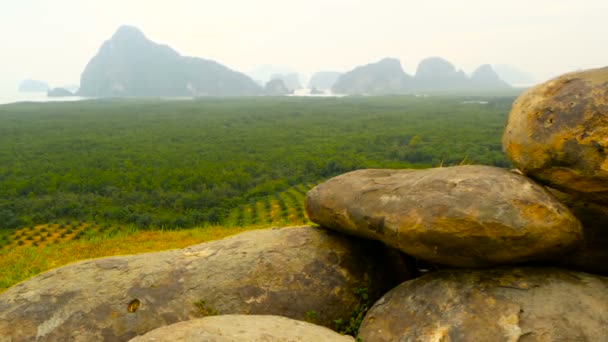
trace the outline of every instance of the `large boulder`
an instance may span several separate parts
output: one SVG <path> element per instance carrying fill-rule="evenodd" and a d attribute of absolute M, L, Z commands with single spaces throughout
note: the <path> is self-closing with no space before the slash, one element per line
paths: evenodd
<path fill-rule="evenodd" d="M 421 170 L 361 170 L 348 173 L 331 179 L 310 190 L 306 199 L 306 210 L 311 220 L 327 228 L 363 237 L 382 241 L 408 254 L 431 262 L 460 267 L 479 267 L 533 260 L 562 252 L 582 239 L 581 225 L 568 209 L 551 196 L 544 188 L 523 176 L 500 168 L 485 166 L 458 166 Z"/>
<path fill-rule="evenodd" d="M 568 253 L 557 255 L 553 261 L 557 261 L 562 266 L 579 270 L 608 276 L 608 206 L 600 205 L 559 191 L 554 189 L 550 189 L 551 192 L 560 202 L 565 204 L 581 222 L 583 229 L 583 241 L 572 251 Z"/>
<path fill-rule="evenodd" d="M 296 319 L 314 318 L 315 323 L 334 327 L 334 320 L 347 319 L 361 304 L 360 288 L 365 288 L 370 298 L 379 298 L 383 293 L 408 277 L 408 272 L 399 254 L 380 243 L 353 238 L 313 227 L 292 227 L 245 232 L 222 240 L 205 243 L 179 250 L 87 260 L 46 272 L 17 285 L 0 294 L 0 341 L 124 341 L 162 326 L 203 316 L 219 314 L 267 314 L 284 316 Z"/>
<path fill-rule="evenodd" d="M 520 96 L 515 102 L 508 119 L 503 137 L 503 146 L 508 156 L 523 173 L 541 182 L 563 191 L 584 197 L 591 201 L 608 204 L 608 67 L 567 74 L 532 88 Z"/>
<path fill-rule="evenodd" d="M 181 322 L 159 328 L 131 340 L 131 342 L 157 342 L 166 341 L 205 342 L 209 341 L 220 342 L 233 342 L 252 341 L 281 342 L 285 341 L 298 342 L 306 342 L 310 341 L 321 342 L 355 342 L 354 337 L 341 335 L 327 328 L 310 323 L 279 316 L 263 315 L 222 315 L 220 316 L 210 316 L 203 318 Z"/>
<path fill-rule="evenodd" d="M 363 341 L 583 341 L 605 341 L 608 336 L 608 278 L 565 270 L 546 268 L 522 268 L 478 271 L 447 270 L 432 273 L 405 283 L 389 292 L 370 309 L 360 327 L 359 336 Z"/>

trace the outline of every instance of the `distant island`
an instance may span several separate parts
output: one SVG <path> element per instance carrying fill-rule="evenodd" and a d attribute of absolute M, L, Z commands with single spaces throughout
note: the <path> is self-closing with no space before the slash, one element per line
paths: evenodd
<path fill-rule="evenodd" d="M 409 75 L 403 71 L 400 60 L 392 58 L 385 58 L 377 62 L 357 67 L 349 72 L 342 74 L 331 88 L 333 93 L 342 94 L 354 94 L 377 95 L 398 94 L 422 92 L 484 91 L 511 89 L 509 84 L 502 80 L 489 64 L 485 64 L 476 69 L 469 78 L 462 70 L 458 70 L 448 61 L 440 57 L 431 57 L 420 61 L 414 76 Z"/>
<path fill-rule="evenodd" d="M 50 97 L 70 97 L 75 95 L 75 94 L 65 88 L 57 87 L 58 88 L 49 89 L 47 92 L 47 96 Z"/>
<path fill-rule="evenodd" d="M 343 73 L 332 71 L 320 71 L 313 74 L 309 81 L 308 88 L 312 89 L 325 90 L 330 90 L 342 74 Z"/>
<path fill-rule="evenodd" d="M 121 26 L 109 41 L 104 42 L 96 56 L 90 60 L 81 76 L 80 88 L 76 95 L 95 97 L 111 97 L 130 96 L 134 97 L 207 96 L 239 96 L 258 95 L 263 93 L 263 89 L 249 77 L 214 61 L 200 58 L 183 56 L 168 46 L 155 43 L 150 40 L 137 28 L 130 26 Z"/>
<path fill-rule="evenodd" d="M 183 56 L 168 46 L 155 43 L 147 38 L 138 28 L 122 25 L 110 39 L 103 43 L 97 54 L 90 60 L 81 76 L 80 88 L 75 94 L 63 88 L 73 95 L 88 97 L 181 97 L 224 96 L 286 95 L 302 88 L 299 75 L 293 72 L 275 73 L 263 84 L 260 76 L 257 82 L 243 73 L 232 70 L 217 62 L 201 58 Z M 482 65 L 469 75 L 442 57 L 430 57 L 420 62 L 414 75 L 406 74 L 397 58 L 384 58 L 379 61 L 356 67 L 349 72 L 322 71 L 315 73 L 307 86 L 318 94 L 329 91 L 335 94 L 356 95 L 376 95 L 407 94 L 423 92 L 450 92 L 491 91 L 511 89 L 511 85 L 503 80 L 490 64 Z M 30 89 L 49 90 L 49 86 L 42 82 L 30 80 L 23 82 L 20 89 Z M 511 79 L 525 80 L 525 74 L 507 66 L 499 65 L 502 74 L 515 76 Z M 68 96 L 66 92 L 55 89 L 49 91 L 49 96 Z M 261 75 L 278 69 L 267 66 L 257 72 Z"/>
<path fill-rule="evenodd" d="M 23 81 L 19 84 L 18 91 L 21 92 L 41 92 L 43 93 L 50 89 L 49 85 L 45 82 L 37 80 L 28 79 Z"/>
<path fill-rule="evenodd" d="M 351 71 L 341 75 L 332 87 L 332 92 L 339 94 L 356 94 L 379 95 L 403 93 L 411 88 L 412 81 L 412 77 L 408 75 L 402 70 L 400 60 L 392 58 L 386 58 L 377 62 L 357 67 Z"/>

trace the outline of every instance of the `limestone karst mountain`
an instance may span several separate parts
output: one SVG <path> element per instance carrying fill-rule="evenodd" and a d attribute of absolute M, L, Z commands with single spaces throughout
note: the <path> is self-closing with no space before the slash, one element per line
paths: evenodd
<path fill-rule="evenodd" d="M 289 94 L 293 92 L 292 90 L 288 89 L 283 80 L 279 79 L 273 79 L 266 83 L 264 90 L 266 95 L 279 96 L 285 95 Z"/>
<path fill-rule="evenodd" d="M 307 87 L 311 89 L 315 88 L 319 90 L 330 90 L 335 83 L 342 74 L 343 73 L 331 71 L 320 71 L 313 74 Z"/>
<path fill-rule="evenodd" d="M 446 60 L 440 57 L 431 57 L 421 61 L 418 66 L 414 77 L 416 82 L 415 87 L 418 91 L 442 91 L 468 87 L 468 80 L 466 74 L 461 70 L 457 70 L 453 64 Z"/>
<path fill-rule="evenodd" d="M 502 80 L 492 67 L 492 66 L 488 64 L 484 64 L 480 66 L 471 74 L 469 83 L 471 88 L 476 89 L 484 90 L 485 89 L 491 89 L 510 88 L 511 86 L 506 82 Z"/>
<path fill-rule="evenodd" d="M 214 61 L 200 58 L 183 56 L 168 46 L 155 43 L 147 38 L 138 28 L 127 26 L 121 26 L 109 41 L 104 42 L 96 56 L 91 59 L 81 76 L 80 89 L 77 95 L 98 97 L 117 96 L 220 96 L 258 95 L 263 90 L 249 77 Z"/>
<path fill-rule="evenodd" d="M 271 81 L 274 80 L 281 80 L 290 92 L 304 88 L 301 86 L 300 75 L 296 73 L 287 73 L 285 74 L 273 74 L 271 77 Z"/>
<path fill-rule="evenodd" d="M 390 58 L 385 58 L 377 62 L 357 67 L 351 71 L 341 75 L 332 88 L 332 92 L 339 94 L 356 94 L 379 95 L 403 93 L 412 86 L 412 78 L 404 72 L 398 59 Z"/>
<path fill-rule="evenodd" d="M 45 92 L 49 89 L 50 89 L 49 85 L 45 82 L 37 80 L 29 79 L 23 81 L 19 84 L 18 91 L 21 92 Z"/>
<path fill-rule="evenodd" d="M 528 72 L 521 69 L 512 65 L 504 64 L 497 64 L 493 66 L 493 68 L 500 78 L 512 86 L 527 86 L 536 83 L 534 76 Z"/>
<path fill-rule="evenodd" d="M 510 85 L 502 80 L 488 63 L 477 68 L 469 77 L 464 71 L 456 69 L 454 65 L 442 57 L 430 57 L 420 62 L 413 77 L 405 73 L 402 69 L 399 60 L 387 58 L 378 62 L 358 67 L 340 76 L 332 88 L 333 93 L 349 94 L 385 95 L 394 94 L 428 92 L 470 92 L 489 91 L 509 89 Z"/>

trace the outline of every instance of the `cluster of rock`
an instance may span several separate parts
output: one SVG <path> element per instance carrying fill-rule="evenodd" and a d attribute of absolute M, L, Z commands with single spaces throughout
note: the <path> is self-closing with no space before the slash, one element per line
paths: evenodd
<path fill-rule="evenodd" d="M 306 197 L 307 215 L 322 227 L 293 227 L 253 231 L 179 250 L 82 261 L 44 273 L 0 293 L 0 341 L 297 341 L 354 341 L 351 337 L 332 332 L 328 328 L 350 333 L 365 341 L 603 341 L 608 335 L 608 261 L 607 242 L 608 204 L 605 177 L 607 160 L 608 68 L 566 75 L 529 91 L 515 103 L 504 132 L 504 148 L 522 173 L 486 166 L 461 166 L 421 170 L 360 170 L 337 176 L 313 188 Z"/>
<path fill-rule="evenodd" d="M 379 299 L 364 317 L 358 336 L 365 341 L 605 341 L 608 335 L 608 277 L 608 190 L 608 67 L 565 75 L 529 90 L 514 103 L 503 134 L 503 147 L 519 171 L 515 172 L 484 166 L 461 166 L 423 170 L 359 170 L 333 178 L 311 190 L 307 197 L 307 211 L 311 219 L 326 228 L 369 239 L 378 240 L 420 260 L 428 261 L 438 270 L 405 282 Z"/>
<path fill-rule="evenodd" d="M 348 322 L 350 316 L 362 303 L 361 289 L 365 289 L 365 295 L 373 301 L 403 281 L 412 277 L 405 257 L 376 241 L 356 239 L 320 228 L 308 227 L 289 227 L 287 228 L 250 231 L 221 240 L 209 242 L 179 250 L 95 259 L 79 262 L 46 272 L 12 287 L 0 295 L 0 341 L 126 341 L 160 327 L 207 316 L 223 314 L 274 315 L 299 320 L 307 320 L 320 325 L 334 328 L 337 321 Z M 305 334 L 294 340 L 310 341 Z M 232 341 L 236 339 L 218 339 L 218 341 Z"/>

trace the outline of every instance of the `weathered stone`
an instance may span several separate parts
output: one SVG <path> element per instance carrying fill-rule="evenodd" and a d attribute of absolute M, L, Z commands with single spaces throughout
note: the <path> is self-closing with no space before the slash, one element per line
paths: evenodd
<path fill-rule="evenodd" d="M 17 285 L 0 294 L 0 341 L 124 341 L 162 326 L 207 315 L 222 314 L 269 314 L 301 319 L 312 316 L 317 324 L 333 327 L 335 319 L 346 319 L 361 302 L 355 290 L 365 287 L 372 298 L 378 298 L 387 290 L 404 280 L 408 273 L 396 250 L 389 250 L 381 243 L 353 238 L 313 227 L 293 227 L 289 228 L 250 231 L 221 240 L 205 243 L 180 250 L 96 259 L 79 262 L 46 272 Z"/>
<path fill-rule="evenodd" d="M 532 88 L 520 96 L 515 102 L 507 122 L 503 137 L 503 146 L 508 156 L 523 173 L 541 182 L 566 192 L 585 196 L 589 200 L 608 204 L 608 67 L 567 74 Z"/>
<path fill-rule="evenodd" d="M 585 200 L 553 189 L 549 189 L 554 196 L 568 207 L 579 220 L 582 224 L 583 230 L 583 241 L 576 249 L 568 253 L 557 255 L 555 259 L 562 266 L 582 271 L 600 274 L 608 276 L 608 206 L 606 206 L 586 201 Z"/>
<path fill-rule="evenodd" d="M 381 241 L 415 257 L 436 263 L 460 267 L 478 267 L 527 261 L 545 257 L 566 250 L 570 246 L 580 241 L 582 234 L 580 224 L 567 208 L 556 200 L 543 188 L 524 176 L 501 169 L 487 166 L 459 166 L 421 170 L 361 170 L 348 173 L 329 180 L 312 189 L 307 195 L 306 209 L 311 220 L 325 227 L 347 233 Z"/>
<path fill-rule="evenodd" d="M 327 328 L 301 321 L 279 316 L 263 315 L 223 315 L 219 316 L 213 316 L 177 323 L 159 328 L 131 340 L 131 342 L 153 342 L 168 341 L 177 342 L 181 341 L 190 342 L 206 342 L 210 341 L 221 342 L 263 341 L 270 342 L 307 342 L 311 341 L 318 342 L 355 342 L 354 337 L 341 335 Z"/>
<path fill-rule="evenodd" d="M 449 270 L 435 272 L 402 284 L 388 293 L 371 308 L 361 325 L 359 336 L 364 341 L 542 341 L 606 341 L 608 334 L 608 278 L 560 269 L 542 268 L 517 268 L 477 271 Z"/>

